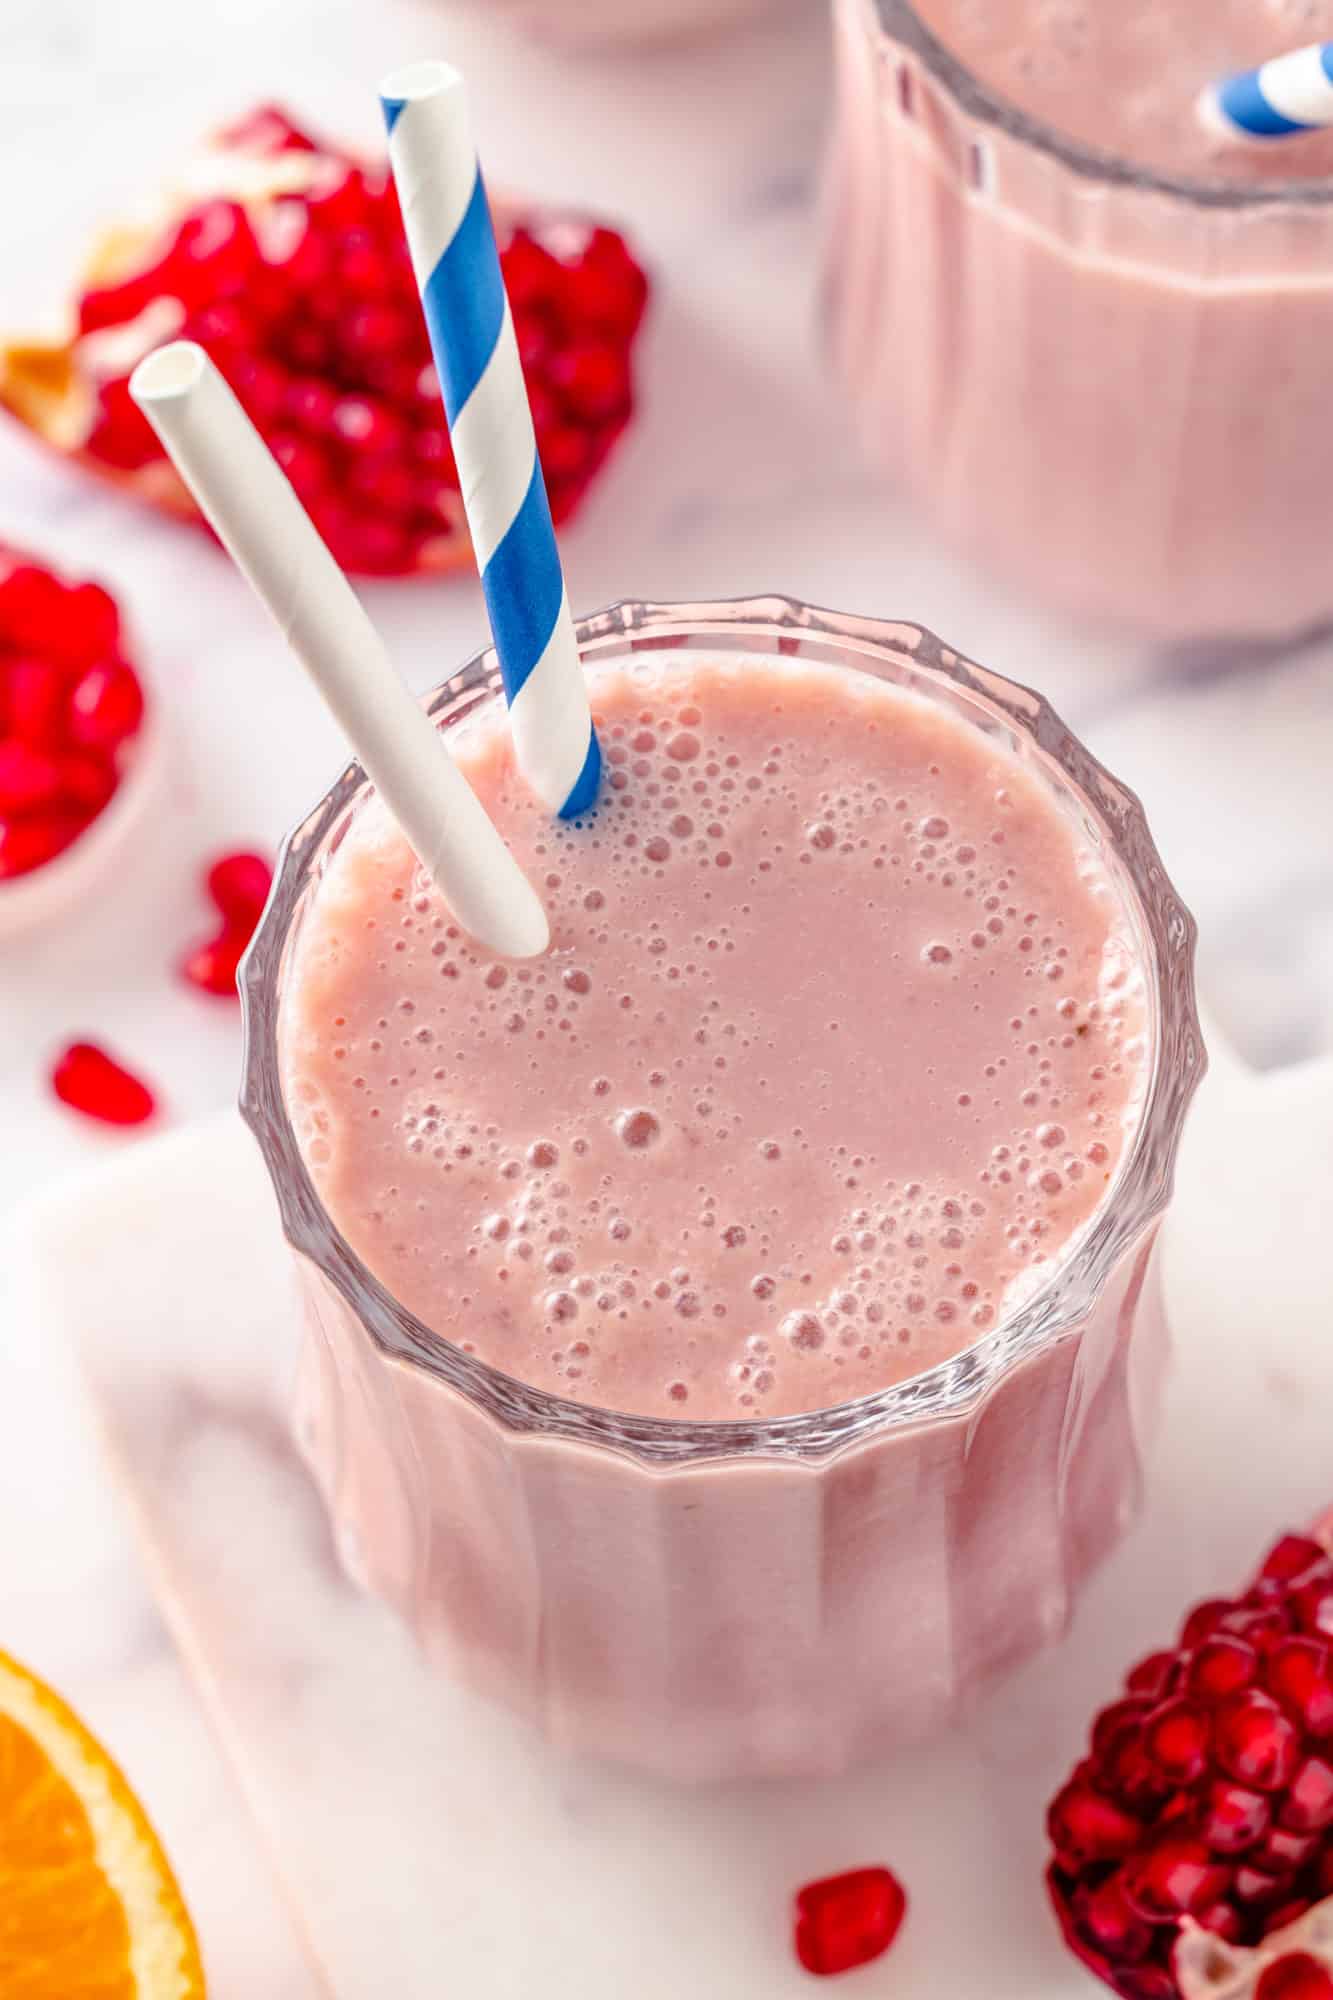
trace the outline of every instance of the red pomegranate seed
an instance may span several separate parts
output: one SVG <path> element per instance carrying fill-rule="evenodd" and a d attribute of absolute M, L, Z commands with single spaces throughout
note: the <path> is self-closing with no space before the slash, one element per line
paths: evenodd
<path fill-rule="evenodd" d="M 1327 1553 L 1321 1544 L 1309 1536 L 1287 1535 L 1278 1540 L 1266 1559 L 1260 1573 L 1260 1581 L 1270 1580 L 1285 1586 L 1303 1577 L 1313 1566 L 1327 1563 Z"/>
<path fill-rule="evenodd" d="M 1076 1779 L 1057 1796 L 1048 1813 L 1048 1831 L 1058 1854 L 1079 1866 L 1102 1861 L 1117 1860 L 1133 1851 L 1143 1832 L 1142 1822 L 1111 1799 Z"/>
<path fill-rule="evenodd" d="M 1258 1671 L 1258 1657 L 1254 1648 L 1245 1641 L 1225 1634 L 1214 1634 L 1200 1646 L 1189 1667 L 1189 1684 L 1193 1692 L 1208 1701 L 1214 1701 L 1241 1690 L 1253 1683 Z"/>
<path fill-rule="evenodd" d="M 1247 1858 L 1251 1864 L 1277 1876 L 1290 1876 L 1306 1865 L 1318 1849 L 1319 1839 L 1317 1833 L 1299 1833 L 1276 1827 L 1271 1829 L 1259 1844 L 1251 1850 Z"/>
<path fill-rule="evenodd" d="M 249 941 L 250 929 L 225 925 L 214 937 L 191 951 L 181 963 L 182 976 L 198 989 L 215 997 L 234 999 L 237 995 L 237 968 Z"/>
<path fill-rule="evenodd" d="M 329 462 L 319 447 L 308 439 L 286 432 L 275 432 L 270 439 L 272 451 L 299 497 L 307 504 L 328 486 L 331 476 Z"/>
<path fill-rule="evenodd" d="M 1264 1664 L 1263 1681 L 1268 1690 L 1309 1735 L 1324 1736 L 1333 1733 L 1333 1679 L 1329 1676 L 1329 1650 L 1319 1641 L 1299 1637 L 1286 1639 L 1270 1653 Z"/>
<path fill-rule="evenodd" d="M 160 267 L 164 292 L 179 297 L 190 310 L 209 306 L 242 293 L 260 264 L 258 244 L 244 207 L 235 201 L 212 200 L 191 211 L 181 223 Z"/>
<path fill-rule="evenodd" d="M 606 344 L 584 344 L 556 357 L 547 369 L 547 378 L 576 417 L 593 422 L 616 415 L 628 407 L 631 392 L 628 364 L 623 349 Z"/>
<path fill-rule="evenodd" d="M 1333 2000 L 1333 1976 L 1306 1952 L 1285 1955 L 1265 1968 L 1259 1979 L 1255 1992 L 1255 2000 Z"/>
<path fill-rule="evenodd" d="M 1155 1701 L 1164 1698 L 1175 1686 L 1178 1663 L 1175 1655 L 1169 1652 L 1160 1652 L 1150 1655 L 1129 1671 L 1125 1683 L 1127 1693 Z"/>
<path fill-rule="evenodd" d="M 9 881 L 30 873 L 53 860 L 72 844 L 87 823 L 85 817 L 75 817 L 63 810 L 36 818 L 10 820 L 0 813 L 0 882 Z"/>
<path fill-rule="evenodd" d="M 1233 1784 L 1217 1783 L 1211 1788 L 1201 1829 L 1202 1837 L 1215 1852 L 1225 1856 L 1238 1854 L 1253 1846 L 1264 1834 L 1270 1824 L 1270 1804 L 1264 1795 Z"/>
<path fill-rule="evenodd" d="M 206 876 L 206 890 L 224 918 L 238 923 L 247 921 L 252 928 L 264 908 L 271 884 L 272 872 L 266 860 L 256 853 L 240 851 L 222 856 L 211 865 Z"/>
<path fill-rule="evenodd" d="M 1320 1638 L 1333 1638 L 1333 1578 L 1321 1573 L 1314 1580 L 1303 1583 L 1293 1594 L 1291 1602 L 1300 1630 Z"/>
<path fill-rule="evenodd" d="M 120 638 L 120 617 L 115 601 L 105 589 L 91 581 L 62 591 L 58 611 L 45 634 L 42 650 L 47 658 L 69 668 L 87 667 L 115 653 Z"/>
<path fill-rule="evenodd" d="M 1182 1629 L 1180 1645 L 1182 1651 L 1189 1652 L 1200 1646 L 1215 1630 L 1221 1618 L 1235 1607 L 1229 1600 L 1208 1600 L 1195 1607 L 1186 1620 Z"/>
<path fill-rule="evenodd" d="M 160 448 L 151 427 L 132 399 L 127 379 L 105 382 L 97 390 L 97 414 L 87 441 L 87 451 L 109 465 L 125 471 L 139 470 L 160 456 Z"/>
<path fill-rule="evenodd" d="M 795 1898 L 795 1949 L 799 1962 L 809 1972 L 822 1976 L 841 1973 L 871 1962 L 890 1949 L 906 1912 L 906 1894 L 889 1869 L 871 1866 L 803 1886 Z"/>
<path fill-rule="evenodd" d="M 1302 1832 L 1324 1831 L 1333 1825 L 1333 1767 L 1316 1755 L 1305 1759 L 1296 1770 L 1279 1815 L 1282 1824 L 1293 1831 Z"/>
<path fill-rule="evenodd" d="M 1200 1840 L 1182 1836 L 1169 1836 L 1141 1855 L 1125 1870 L 1125 1892 L 1133 1909 L 1149 1924 L 1171 1922 L 1219 1899 L 1226 1891 L 1230 1875 Z"/>
<path fill-rule="evenodd" d="M 58 741 L 62 727 L 65 684 L 65 673 L 48 659 L 19 656 L 0 663 L 0 730 L 36 747 L 51 749 Z"/>
<path fill-rule="evenodd" d="M 50 637 L 61 617 L 65 592 L 59 581 L 47 571 L 34 564 L 19 561 L 12 564 L 0 577 L 0 639 L 15 649 L 47 655 Z"/>
<path fill-rule="evenodd" d="M 150 1088 L 101 1048 L 92 1043 L 75 1043 L 66 1048 L 55 1065 L 50 1079 L 58 1099 L 91 1119 L 117 1126 L 131 1126 L 143 1123 L 153 1115 L 157 1105 Z"/>
<path fill-rule="evenodd" d="M 1202 1707 L 1183 1699 L 1167 1702 L 1153 1713 L 1144 1727 L 1144 1748 L 1147 1755 L 1163 1774 L 1176 1784 L 1189 1785 L 1202 1775 L 1208 1767 L 1208 1752 L 1211 1729 L 1209 1716 Z"/>
<path fill-rule="evenodd" d="M 1239 1943 L 1243 1935 L 1244 1924 L 1238 1911 L 1229 1902 L 1219 1902 L 1196 1913 L 1194 1920 L 1201 1928 L 1228 1942 Z"/>
<path fill-rule="evenodd" d="M 1118 1877 L 1112 1876 L 1090 1891 L 1080 1894 L 1075 1903 L 1075 1913 L 1080 1928 L 1090 1944 L 1102 1955 L 1121 1965 L 1133 1965 L 1144 1959 L 1152 1948 L 1154 1931 L 1132 1908 Z"/>
<path fill-rule="evenodd" d="M 86 820 L 101 812 L 117 789 L 117 775 L 113 766 L 104 760 L 88 755 L 69 755 L 59 759 L 57 769 L 60 798 Z"/>
<path fill-rule="evenodd" d="M 106 755 L 112 754 L 141 725 L 144 709 L 142 691 L 134 671 L 120 661 L 89 668 L 74 685 L 69 698 L 68 726 L 71 739 L 83 748 Z"/>
<path fill-rule="evenodd" d="M 61 788 L 59 766 L 54 758 L 17 737 L 0 739 L 0 815 L 15 819 L 43 813 L 52 807 L 60 797 Z"/>
<path fill-rule="evenodd" d="M 1214 1745 L 1217 1762 L 1226 1773 L 1244 1785 L 1266 1792 L 1283 1789 L 1290 1781 L 1300 1758 L 1300 1733 L 1271 1699 L 1253 1691 L 1226 1698 L 1217 1710 L 1214 1727 Z"/>

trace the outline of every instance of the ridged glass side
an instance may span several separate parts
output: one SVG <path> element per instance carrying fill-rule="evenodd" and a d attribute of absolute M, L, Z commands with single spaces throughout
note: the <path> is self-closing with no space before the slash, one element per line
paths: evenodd
<path fill-rule="evenodd" d="M 779 650 L 861 667 L 929 694 L 1029 758 L 1098 844 L 1129 908 L 1147 968 L 1156 1054 L 1141 1126 L 1111 1193 L 1075 1247 L 1023 1307 L 963 1355 L 880 1394 L 819 1413 L 767 1421 L 691 1423 L 632 1417 L 564 1401 L 506 1377 L 416 1321 L 366 1271 L 325 1215 L 301 1161 L 281 1098 L 275 1033 L 289 941 L 365 786 L 353 766 L 287 844 L 270 908 L 242 972 L 247 1034 L 244 1110 L 265 1154 L 304 1280 L 308 1312 L 298 1428 L 350 1570 L 404 1613 L 432 1657 L 517 1706 L 555 1741 L 690 1779 L 830 1770 L 941 1723 L 986 1680 L 1063 1627 L 1073 1591 L 1131 1514 L 1140 1476 L 1141 1414 L 1153 1408 L 1162 1326 L 1150 1248 L 1169 1193 L 1181 1121 L 1203 1064 L 1192 990 L 1193 928 L 1164 875 L 1137 802 L 1102 770 L 1038 697 L 963 660 L 918 627 L 842 617 L 778 599 L 719 605 L 615 607 L 579 628 L 586 659 L 665 645 Z M 494 659 L 487 654 L 448 683 L 433 705 L 445 727 L 494 691 Z"/>

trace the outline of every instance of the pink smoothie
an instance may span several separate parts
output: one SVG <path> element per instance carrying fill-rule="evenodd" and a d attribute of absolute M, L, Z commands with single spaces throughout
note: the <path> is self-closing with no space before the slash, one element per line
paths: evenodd
<path fill-rule="evenodd" d="M 665 654 L 647 670 L 603 669 L 593 691 L 610 776 L 595 819 L 568 828 L 552 821 L 517 781 L 502 713 L 478 720 L 456 749 L 465 771 L 548 904 L 551 953 L 531 966 L 499 962 L 461 936 L 382 811 L 366 810 L 327 871 L 286 983 L 282 1032 L 286 1097 L 317 1192 L 342 1234 L 389 1291 L 429 1326 L 513 1377 L 568 1398 L 643 1415 L 711 1420 L 818 1410 L 885 1387 L 960 1352 L 1005 1316 L 1076 1240 L 1113 1181 L 1142 1096 L 1148 1061 L 1142 982 L 1120 904 L 1095 856 L 1039 778 L 993 740 L 890 684 L 811 663 Z"/>
<path fill-rule="evenodd" d="M 1207 81 L 1333 32 L 1333 0 L 834 0 L 839 102 L 827 213 L 825 269 L 831 344 L 864 433 L 896 486 L 956 544 L 1011 582 L 1059 605 L 1169 641 L 1294 635 L 1333 616 L 1327 467 L 1333 457 L 1333 404 L 1326 361 L 1333 339 L 1333 132 L 1267 145 L 1224 142 L 1204 127 L 1194 103 Z"/>
<path fill-rule="evenodd" d="M 1025 113 L 1079 143 L 1177 178 L 1224 178 L 1247 184 L 1329 176 L 1333 171 L 1333 131 L 1310 134 L 1279 145 L 1236 145 L 1218 135 L 1196 115 L 1196 101 L 1203 84 L 1311 42 L 1333 39 L 1333 0 L 1113 0 L 931 0 L 916 0 L 920 17 L 982 82 Z"/>

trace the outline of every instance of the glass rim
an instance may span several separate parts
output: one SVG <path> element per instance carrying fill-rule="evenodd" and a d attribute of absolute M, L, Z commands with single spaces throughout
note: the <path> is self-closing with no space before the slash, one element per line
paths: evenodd
<path fill-rule="evenodd" d="M 959 1354 L 881 1390 L 820 1410 L 766 1418 L 692 1419 L 642 1416 L 574 1401 L 523 1382 L 458 1346 L 401 1305 L 346 1242 L 323 1207 L 297 1144 L 281 1088 L 278 1042 L 282 969 L 288 939 L 328 840 L 372 788 L 353 760 L 282 844 L 268 904 L 238 973 L 244 1036 L 240 1108 L 263 1153 L 288 1243 L 336 1288 L 376 1345 L 389 1357 L 423 1367 L 509 1430 L 607 1448 L 660 1468 L 735 1456 L 823 1460 L 873 1434 L 958 1416 L 976 1406 L 1015 1369 L 1071 1334 L 1087 1320 L 1128 1250 L 1146 1239 L 1169 1201 L 1183 1120 L 1206 1063 L 1194 994 L 1195 923 L 1168 879 L 1137 796 L 1112 776 L 1036 691 L 976 664 L 915 623 L 837 613 L 777 595 L 699 603 L 619 602 L 576 624 L 584 659 L 696 643 L 797 652 L 801 645 L 901 662 L 911 675 L 940 685 L 1024 744 L 1094 817 L 1133 894 L 1155 1020 L 1152 1070 L 1131 1144 L 1104 1199 L 1050 1275 L 997 1324 Z M 425 698 L 429 714 L 439 717 L 470 694 L 475 702 L 501 689 L 494 647 L 483 650 Z"/>
<path fill-rule="evenodd" d="M 1054 159 L 1085 180 L 1163 195 L 1199 208 L 1242 210 L 1320 209 L 1333 206 L 1333 176 L 1262 184 L 1244 183 L 1225 178 L 1177 177 L 1080 142 L 1030 114 L 983 82 L 930 28 L 910 0 L 869 0 L 885 32 L 911 50 L 968 114 Z M 1210 80 L 1201 77 L 1201 89 Z"/>

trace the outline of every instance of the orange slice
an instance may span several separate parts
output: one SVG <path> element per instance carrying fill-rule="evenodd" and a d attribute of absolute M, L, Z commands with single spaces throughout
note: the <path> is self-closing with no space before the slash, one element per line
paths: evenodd
<path fill-rule="evenodd" d="M 201 2000 L 206 1990 L 197 1943 L 183 1899 L 160 1845 L 125 1777 L 64 1702 L 7 1655 L 0 1652 L 0 1993 L 4 2000 Z"/>

